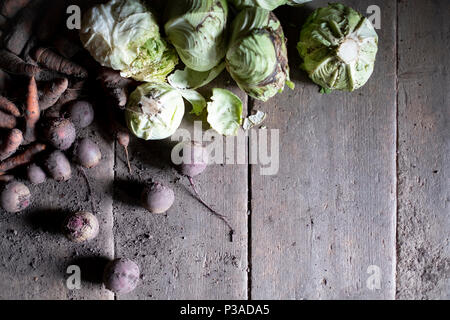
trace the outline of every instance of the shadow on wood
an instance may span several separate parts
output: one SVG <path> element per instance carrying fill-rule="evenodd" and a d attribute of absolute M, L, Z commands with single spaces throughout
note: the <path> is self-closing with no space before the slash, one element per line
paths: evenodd
<path fill-rule="evenodd" d="M 25 217 L 25 221 L 35 230 L 41 230 L 48 233 L 53 234 L 59 234 L 63 237 L 61 230 L 63 222 L 67 215 L 71 211 L 65 210 L 52 208 L 48 208 L 44 209 L 40 208 L 39 209 L 32 211 Z"/>
<path fill-rule="evenodd" d="M 81 271 L 81 276 L 82 280 L 90 283 L 99 284 L 103 282 L 103 273 L 106 266 L 110 261 L 107 257 L 99 256 L 92 256 L 88 257 L 81 257 L 76 259 L 71 262 L 71 265 L 75 265 L 79 267 Z"/>

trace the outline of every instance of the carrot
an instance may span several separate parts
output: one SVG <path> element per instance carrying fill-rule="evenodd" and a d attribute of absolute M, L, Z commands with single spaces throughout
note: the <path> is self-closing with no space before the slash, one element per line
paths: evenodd
<path fill-rule="evenodd" d="M 72 85 L 71 87 L 66 89 L 55 104 L 51 108 L 47 109 L 44 116 L 47 118 L 59 118 L 61 115 L 61 110 L 63 106 L 71 102 L 76 100 L 82 96 L 83 89 L 85 82 L 84 80 L 81 80 Z"/>
<path fill-rule="evenodd" d="M 17 121 L 15 117 L 11 115 L 7 114 L 2 111 L 0 111 L 0 128 L 4 128 L 11 129 L 15 128 L 17 124 Z"/>
<path fill-rule="evenodd" d="M 39 92 L 39 106 L 41 111 L 43 111 L 54 105 L 60 98 L 63 93 L 65 92 L 68 87 L 68 79 L 64 78 L 61 78 L 54 81 L 47 82 L 46 81 Z"/>
<path fill-rule="evenodd" d="M 0 30 L 4 30 L 5 26 L 6 27 L 8 20 L 7 18 L 0 14 Z"/>
<path fill-rule="evenodd" d="M 23 75 L 30 76 L 35 75 L 40 72 L 40 68 L 31 64 L 27 63 L 20 58 L 16 55 L 4 49 L 0 49 L 0 69 L 12 74 Z"/>
<path fill-rule="evenodd" d="M 4 176 L 0 176 L 0 182 L 6 182 L 6 183 L 11 181 L 14 180 L 15 177 L 12 175 L 2 175 Z"/>
<path fill-rule="evenodd" d="M 53 70 L 64 74 L 71 75 L 76 77 L 85 78 L 88 76 L 87 70 L 75 63 L 67 59 L 60 56 L 49 49 L 43 48 L 38 48 L 35 52 L 33 57 L 35 61 L 51 70 Z"/>
<path fill-rule="evenodd" d="M 98 75 L 97 80 L 101 82 L 103 89 L 108 96 L 112 98 L 117 105 L 122 108 L 126 106 L 128 96 L 127 91 L 127 87 L 133 84 L 133 80 L 121 77 L 120 72 L 107 68 L 103 67 L 100 71 Z"/>
<path fill-rule="evenodd" d="M 71 33 L 67 33 L 69 34 L 63 34 L 56 37 L 52 42 L 53 45 L 58 52 L 60 54 L 64 57 L 68 59 L 72 58 L 79 53 L 82 49 L 79 44 L 79 38 L 78 40 L 75 44 L 75 40 L 71 39 Z"/>
<path fill-rule="evenodd" d="M 15 18 L 13 23 L 9 25 L 8 32 L 4 37 L 3 42 L 4 47 L 17 55 L 21 53 L 29 39 L 32 36 L 34 27 L 37 20 L 40 15 L 42 8 L 42 1 L 34 0 L 22 10 L 17 14 L 17 18 Z M 14 2 L 18 0 L 16 0 L 10 0 Z"/>
<path fill-rule="evenodd" d="M 1 162 L 0 163 L 0 176 L 5 174 L 8 171 L 18 167 L 24 165 L 31 163 L 35 155 L 45 150 L 47 145 L 39 143 L 37 143 L 32 145 L 22 153 L 18 155 L 9 158 Z"/>
<path fill-rule="evenodd" d="M 0 95 L 0 110 L 8 113 L 14 116 L 15 117 L 20 117 L 21 114 L 19 110 L 15 104 L 8 99 Z"/>
<path fill-rule="evenodd" d="M 8 158 L 15 153 L 23 141 L 23 137 L 22 132 L 18 129 L 12 129 L 9 133 L 5 140 L 0 144 L 0 161 L 2 161 Z"/>
<path fill-rule="evenodd" d="M 34 76 L 32 76 L 28 88 L 28 93 L 26 105 L 25 116 L 25 120 L 26 124 L 24 136 L 25 144 L 28 144 L 32 142 L 36 141 L 36 124 L 38 121 L 40 116 L 39 101 L 38 92 L 36 82 Z"/>
<path fill-rule="evenodd" d="M 82 79 L 82 81 L 77 82 L 68 88 L 66 90 L 61 96 L 56 103 L 55 106 L 60 106 L 66 104 L 70 102 L 78 99 L 82 94 L 83 88 L 85 83 Z"/>
<path fill-rule="evenodd" d="M 31 0 L 4 0 L 1 2 L 0 13 L 4 16 L 10 18 L 14 17 L 18 12 L 29 4 Z"/>
<path fill-rule="evenodd" d="M 3 93 L 7 91 L 8 84 L 10 79 L 10 77 L 7 73 L 0 69 L 0 93 Z"/>

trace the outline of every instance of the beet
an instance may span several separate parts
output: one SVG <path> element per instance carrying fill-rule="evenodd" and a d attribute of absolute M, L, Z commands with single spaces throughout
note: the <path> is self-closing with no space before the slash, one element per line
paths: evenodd
<path fill-rule="evenodd" d="M 86 168 L 92 168 L 98 165 L 102 157 L 101 152 L 98 146 L 95 142 L 88 138 L 84 138 L 77 141 L 74 148 L 74 160 L 79 164 Z"/>
<path fill-rule="evenodd" d="M 103 280 L 106 288 L 112 291 L 117 294 L 125 294 L 130 292 L 134 290 L 137 286 L 139 281 L 140 275 L 140 271 L 138 265 L 130 259 L 119 258 L 107 264 L 104 271 Z"/>
<path fill-rule="evenodd" d="M 62 152 L 57 150 L 51 153 L 48 157 L 45 162 L 45 167 L 47 171 L 54 180 L 59 181 L 66 181 L 70 179 L 72 174 L 71 167 L 70 163 L 66 156 Z"/>
<path fill-rule="evenodd" d="M 14 181 L 7 184 L 1 194 L 1 204 L 4 210 L 11 213 L 16 213 L 21 211 L 25 209 L 30 205 L 31 201 L 31 195 L 30 191 L 27 186 L 22 183 Z"/>
<path fill-rule="evenodd" d="M 130 162 L 129 157 L 128 147 L 130 142 L 130 136 L 128 132 L 122 131 L 118 131 L 116 135 L 117 140 L 120 146 L 121 145 L 123 147 L 126 155 L 128 170 L 129 168 L 129 173 L 132 174 L 132 170 Z"/>
<path fill-rule="evenodd" d="M 142 206 L 152 213 L 156 214 L 160 214 L 165 212 L 170 209 L 174 202 L 175 198 L 174 193 L 172 189 L 161 184 L 162 183 L 155 182 L 144 188 L 141 196 Z"/>
<path fill-rule="evenodd" d="M 91 103 L 87 101 L 74 101 L 68 105 L 66 114 L 68 118 L 72 121 L 76 128 L 85 128 L 92 124 L 94 117 L 94 111 L 93 107 Z"/>
<path fill-rule="evenodd" d="M 77 212 L 77 213 L 69 215 L 65 220 L 63 224 L 63 232 L 67 238 L 73 242 L 79 243 L 91 240 L 97 237 L 99 230 L 99 223 L 96 217 L 92 213 L 86 212 Z"/>
<path fill-rule="evenodd" d="M 229 229 L 230 241 L 232 241 L 232 237 L 234 233 L 234 230 L 226 217 L 219 213 L 203 200 L 198 191 L 193 178 L 204 172 L 206 170 L 209 160 L 207 150 L 199 143 L 192 141 L 189 142 L 182 142 L 176 145 L 172 151 L 172 153 L 180 152 L 179 153 L 182 159 L 182 163 L 176 166 L 177 170 L 183 175 L 187 177 L 197 199 L 201 203 L 215 216 L 226 224 Z"/>
<path fill-rule="evenodd" d="M 75 127 L 71 121 L 67 119 L 61 118 L 50 118 L 44 125 L 43 134 L 45 138 L 51 145 L 57 149 L 61 150 L 65 150 L 69 149 L 72 145 L 76 138 L 76 131 Z"/>
<path fill-rule="evenodd" d="M 208 164 L 209 158 L 206 149 L 199 143 L 190 141 L 192 142 L 182 142 L 174 148 L 182 148 L 180 154 L 182 157 L 182 163 L 177 168 L 180 173 L 188 177 L 194 177 L 204 172 Z"/>
<path fill-rule="evenodd" d="M 27 176 L 29 181 L 35 185 L 43 183 L 46 181 L 46 175 L 43 169 L 35 164 L 31 164 L 27 169 Z"/>

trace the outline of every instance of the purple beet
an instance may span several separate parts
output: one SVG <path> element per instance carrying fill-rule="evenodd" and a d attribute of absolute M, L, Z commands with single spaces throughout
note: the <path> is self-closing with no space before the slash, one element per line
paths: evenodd
<path fill-rule="evenodd" d="M 117 294 L 125 294 L 130 292 L 134 290 L 137 286 L 139 281 L 140 275 L 140 271 L 138 265 L 130 259 L 119 258 L 107 264 L 104 271 L 103 280 L 106 288 L 112 291 Z"/>
<path fill-rule="evenodd" d="M 180 152 L 180 155 L 182 159 L 182 163 L 176 166 L 178 171 L 183 175 L 187 177 L 198 201 L 202 203 L 206 208 L 210 210 L 212 214 L 224 222 L 228 227 L 230 231 L 230 236 L 231 242 L 234 231 L 226 217 L 215 210 L 203 200 L 198 191 L 193 178 L 204 172 L 206 170 L 209 160 L 207 150 L 199 143 L 191 141 L 192 142 L 182 142 L 175 146 L 172 153 Z"/>
<path fill-rule="evenodd" d="M 142 203 L 143 207 L 152 213 L 156 214 L 160 214 L 165 212 L 170 209 L 174 202 L 175 198 L 174 193 L 172 189 L 161 184 L 162 183 L 155 182 L 148 185 L 150 186 L 145 187 L 142 193 L 141 198 Z"/>
<path fill-rule="evenodd" d="M 43 169 L 39 166 L 35 164 L 31 164 L 27 169 L 27 176 L 29 181 L 35 185 L 40 184 L 45 182 L 47 177 Z"/>
<path fill-rule="evenodd" d="M 66 150 L 70 148 L 76 138 L 76 131 L 75 127 L 71 121 L 67 119 L 61 118 L 50 118 L 44 125 L 43 134 L 45 138 L 51 145 L 57 149 L 62 150 Z"/>
<path fill-rule="evenodd" d="M 72 122 L 76 128 L 85 128 L 89 126 L 93 122 L 94 118 L 94 111 L 93 107 L 91 103 L 87 101 L 74 101 L 68 105 L 67 110 L 67 116 Z"/>
<path fill-rule="evenodd" d="M 70 163 L 66 156 L 61 151 L 57 150 L 49 155 L 44 164 L 47 171 L 54 180 L 59 181 L 66 181 L 70 179 L 72 174 L 71 167 Z"/>
<path fill-rule="evenodd" d="M 91 240 L 97 236 L 99 232 L 99 223 L 96 217 L 92 214 L 88 212 L 79 212 L 74 214 L 69 215 L 64 222 L 63 227 L 63 232 L 70 241 L 74 242 L 79 243 Z"/>
<path fill-rule="evenodd" d="M 174 148 L 181 148 L 180 154 L 182 158 L 182 164 L 178 165 L 178 170 L 181 174 L 191 178 L 196 176 L 204 172 L 208 164 L 209 159 L 208 154 L 206 150 L 200 143 L 194 142 L 182 142 Z"/>
<path fill-rule="evenodd" d="M 29 189 L 22 183 L 14 181 L 7 184 L 2 192 L 0 197 L 1 205 L 5 211 L 12 213 L 16 213 L 21 211 L 25 209 L 30 205 L 31 201 L 31 194 Z"/>
<path fill-rule="evenodd" d="M 92 168 L 98 165 L 101 159 L 102 155 L 100 150 L 97 144 L 92 140 L 88 138 L 84 138 L 77 141 L 74 147 L 74 160 L 79 164 L 86 168 Z"/>

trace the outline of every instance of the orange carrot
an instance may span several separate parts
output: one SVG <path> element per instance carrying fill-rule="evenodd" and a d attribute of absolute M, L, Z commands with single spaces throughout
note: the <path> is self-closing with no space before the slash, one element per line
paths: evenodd
<path fill-rule="evenodd" d="M 36 141 L 36 124 L 38 121 L 40 116 L 39 101 L 38 92 L 36 82 L 34 76 L 32 76 L 28 88 L 28 93 L 25 114 L 25 118 L 26 124 L 24 136 L 25 144 L 28 144 L 32 142 Z"/>
<path fill-rule="evenodd" d="M 0 161 L 2 161 L 8 158 L 15 153 L 23 141 L 23 136 L 21 131 L 17 129 L 12 129 L 9 133 L 5 140 L 0 144 Z"/>
<path fill-rule="evenodd" d="M 0 182 L 4 182 L 6 183 L 11 181 L 14 180 L 15 177 L 12 175 L 2 175 L 4 176 L 0 176 Z"/>
<path fill-rule="evenodd" d="M 33 57 L 37 63 L 42 65 L 50 69 L 64 74 L 71 75 L 76 77 L 85 78 L 88 76 L 87 70 L 75 63 L 65 58 L 60 56 L 54 52 L 49 49 L 43 48 L 38 48 L 35 52 Z"/>
<path fill-rule="evenodd" d="M 16 127 L 17 123 L 17 121 L 15 117 L 11 115 L 7 114 L 2 111 L 0 111 L 0 128 L 12 129 Z"/>
<path fill-rule="evenodd" d="M 33 1 L 23 9 L 18 12 L 17 16 L 10 22 L 8 28 L 8 32 L 4 35 L 3 40 L 3 47 L 7 49 L 17 55 L 20 55 L 27 43 L 30 38 L 33 34 L 34 28 L 37 21 L 41 16 L 40 14 L 44 7 L 41 1 Z M 19 2 L 16 0 L 14 0 L 14 2 Z"/>
<path fill-rule="evenodd" d="M 11 18 L 15 16 L 18 12 L 30 3 L 30 0 L 5 0 L 1 1 L 0 9 L 0 13 L 6 17 Z"/>
<path fill-rule="evenodd" d="M 82 80 L 75 83 L 64 91 L 64 92 L 60 97 L 56 103 L 55 106 L 60 106 L 64 105 L 81 97 L 85 83 L 85 82 L 86 81 Z"/>
<path fill-rule="evenodd" d="M 43 111 L 54 105 L 58 101 L 61 96 L 66 90 L 68 86 L 68 81 L 65 77 L 54 81 L 48 82 L 45 83 L 39 92 L 39 106 L 41 111 Z"/>
<path fill-rule="evenodd" d="M 99 72 L 97 80 L 101 82 L 104 91 L 120 108 L 124 108 L 127 102 L 128 95 L 127 88 L 134 83 L 133 80 L 121 77 L 120 72 L 109 68 L 103 67 Z"/>
<path fill-rule="evenodd" d="M 39 143 L 36 143 L 20 154 L 9 158 L 0 163 L 0 176 L 5 174 L 8 171 L 20 166 L 28 164 L 32 161 L 35 155 L 45 150 L 47 145 Z"/>
<path fill-rule="evenodd" d="M 8 99 L 0 95 L 0 110 L 4 111 L 16 117 L 20 117 L 20 112 L 16 105 Z"/>
<path fill-rule="evenodd" d="M 40 68 L 31 64 L 25 62 L 21 58 L 14 54 L 4 49 L 0 49 L 0 68 L 5 71 L 12 74 L 32 76 L 40 72 Z"/>

